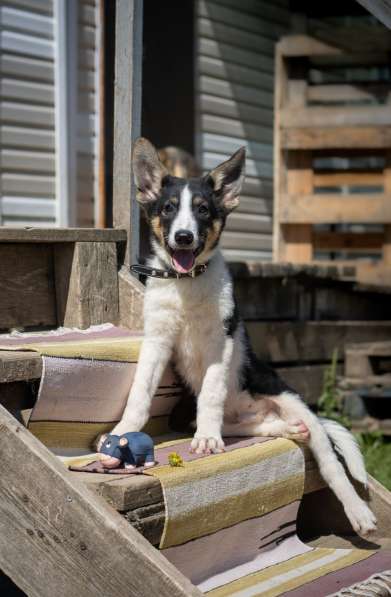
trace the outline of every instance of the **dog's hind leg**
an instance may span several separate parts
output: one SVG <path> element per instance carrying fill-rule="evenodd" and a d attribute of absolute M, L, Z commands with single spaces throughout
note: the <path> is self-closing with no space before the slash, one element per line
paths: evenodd
<path fill-rule="evenodd" d="M 287 422 L 279 418 L 274 420 L 258 421 L 231 423 L 224 423 L 223 428 L 223 436 L 228 437 L 250 437 L 254 436 L 267 437 L 281 437 L 294 440 L 300 442 L 308 442 L 309 438 L 309 432 L 307 427 L 300 421 Z"/>
<path fill-rule="evenodd" d="M 346 514 L 355 531 L 363 535 L 367 535 L 376 529 L 376 518 L 366 504 L 358 495 L 348 478 L 344 468 L 337 458 L 329 438 L 319 419 L 308 408 L 298 395 L 288 392 L 284 392 L 278 396 L 270 397 L 278 409 L 282 419 L 289 420 L 294 418 L 302 420 L 310 431 L 309 446 L 318 464 L 321 475 L 342 503 Z"/>

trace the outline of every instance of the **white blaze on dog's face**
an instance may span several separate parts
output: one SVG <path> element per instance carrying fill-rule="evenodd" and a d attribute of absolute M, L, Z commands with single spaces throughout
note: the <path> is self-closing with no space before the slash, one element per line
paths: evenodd
<path fill-rule="evenodd" d="M 218 243 L 228 214 L 238 206 L 241 187 L 244 177 L 245 149 L 241 148 L 229 159 L 203 177 L 186 179 L 170 176 L 159 160 L 156 150 L 150 142 L 140 137 L 136 142 L 133 154 L 133 168 L 137 191 L 137 200 L 142 204 L 150 226 L 152 235 L 152 245 L 158 257 L 179 273 L 187 273 L 192 271 L 196 264 L 205 263 L 212 255 Z"/>

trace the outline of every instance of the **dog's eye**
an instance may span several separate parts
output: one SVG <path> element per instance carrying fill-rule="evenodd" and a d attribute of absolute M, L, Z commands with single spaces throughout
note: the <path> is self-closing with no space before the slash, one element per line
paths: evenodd
<path fill-rule="evenodd" d="M 109 448 L 111 446 L 111 442 L 110 441 L 106 443 L 106 447 Z"/>
<path fill-rule="evenodd" d="M 173 213 L 173 212 L 175 208 L 171 202 L 169 201 L 167 201 L 164 205 L 163 209 L 163 213 L 165 214 L 169 214 Z"/>
<path fill-rule="evenodd" d="M 207 205 L 203 204 L 199 206 L 198 212 L 202 215 L 207 215 L 209 213 L 209 209 L 208 209 Z"/>

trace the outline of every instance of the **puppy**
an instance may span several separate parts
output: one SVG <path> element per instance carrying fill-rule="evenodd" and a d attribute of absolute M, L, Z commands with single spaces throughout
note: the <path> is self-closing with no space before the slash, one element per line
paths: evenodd
<path fill-rule="evenodd" d="M 145 336 L 134 381 L 122 419 L 112 432 L 116 434 L 141 430 L 149 418 L 151 402 L 168 361 L 172 359 L 181 378 L 194 395 L 197 404 L 196 429 L 191 449 L 198 453 L 217 453 L 224 450 L 223 436 L 261 436 L 282 437 L 308 442 L 324 478 L 341 502 L 355 531 L 364 535 L 376 529 L 376 519 L 364 501 L 359 497 L 336 456 L 332 443 L 342 456 L 352 476 L 365 485 L 367 478 L 362 456 L 352 435 L 337 423 L 318 419 L 307 407 L 295 391 L 286 385 L 273 370 L 257 359 L 251 348 L 234 300 L 232 280 L 218 245 L 227 217 L 239 204 L 239 196 L 244 176 L 245 151 L 242 147 L 229 159 L 203 177 L 186 179 L 170 176 L 162 164 L 153 145 L 141 137 L 134 146 L 133 165 L 138 200 L 144 209 L 151 231 L 152 255 L 144 303 Z"/>

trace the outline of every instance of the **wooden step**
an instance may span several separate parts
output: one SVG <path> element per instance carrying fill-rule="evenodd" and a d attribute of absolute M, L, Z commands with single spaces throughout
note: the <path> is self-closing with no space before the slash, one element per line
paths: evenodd
<path fill-rule="evenodd" d="M 159 480 L 153 476 L 145 475 L 109 475 L 93 473 L 70 472 L 70 474 L 82 482 L 91 490 L 104 498 L 113 508 L 122 513 L 125 518 L 154 545 L 159 544 L 164 525 L 165 513 L 163 494 Z M 306 450 L 305 454 L 306 462 L 305 493 L 310 493 L 322 489 L 325 485 L 319 473 L 317 466 L 310 453 Z"/>
<path fill-rule="evenodd" d="M 0 384 L 14 382 L 33 380 L 41 377 L 42 369 L 42 357 L 37 353 L 30 351 L 0 351 Z"/>
<path fill-rule="evenodd" d="M 25 243 L 64 243 L 87 242 L 125 242 L 127 237 L 126 229 L 104 229 L 82 228 L 16 228 L 0 227 L 0 242 Z"/>

